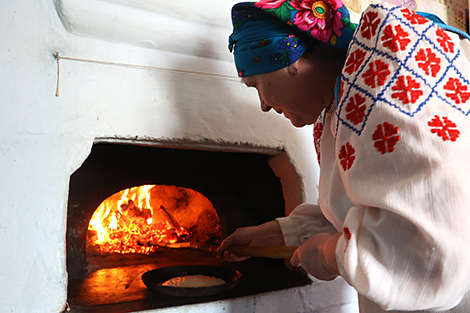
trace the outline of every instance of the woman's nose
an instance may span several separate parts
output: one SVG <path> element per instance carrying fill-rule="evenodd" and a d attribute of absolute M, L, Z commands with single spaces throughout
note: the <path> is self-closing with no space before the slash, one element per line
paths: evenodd
<path fill-rule="evenodd" d="M 261 110 L 264 112 L 269 112 L 271 109 L 271 107 L 266 104 L 261 98 L 260 100 L 261 106 Z"/>

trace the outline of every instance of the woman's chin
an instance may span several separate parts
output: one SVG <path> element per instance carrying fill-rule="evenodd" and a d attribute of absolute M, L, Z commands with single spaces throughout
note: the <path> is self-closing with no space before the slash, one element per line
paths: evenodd
<path fill-rule="evenodd" d="M 298 128 L 300 128 L 306 125 L 306 123 L 302 121 L 294 120 L 289 118 L 289 121 L 290 119 L 292 125 Z"/>
<path fill-rule="evenodd" d="M 283 112 L 285 118 L 286 118 L 290 121 L 293 126 L 300 128 L 308 124 L 303 117 L 297 115 L 291 116 L 292 115 L 287 115 L 286 112 Z"/>

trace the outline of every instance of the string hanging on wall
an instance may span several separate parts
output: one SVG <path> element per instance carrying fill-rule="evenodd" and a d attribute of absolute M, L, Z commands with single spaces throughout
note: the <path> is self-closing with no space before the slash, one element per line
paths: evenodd
<path fill-rule="evenodd" d="M 181 73 L 202 75 L 216 77 L 231 80 L 240 81 L 240 78 L 236 76 L 219 74 L 178 69 L 174 69 L 161 67 L 150 66 L 134 64 L 126 63 L 114 62 L 97 60 L 71 57 L 61 56 L 59 50 L 57 50 L 54 55 L 56 59 L 57 65 L 57 75 L 56 94 L 55 92 L 56 97 L 59 97 L 60 71 L 60 60 L 67 60 L 74 61 L 91 63 L 108 65 L 126 67 L 134 68 L 139 69 L 152 70 L 167 71 Z"/>

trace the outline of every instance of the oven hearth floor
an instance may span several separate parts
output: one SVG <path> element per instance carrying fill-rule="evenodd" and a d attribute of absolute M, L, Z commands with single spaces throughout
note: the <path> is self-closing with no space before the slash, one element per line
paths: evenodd
<path fill-rule="evenodd" d="M 153 269 L 169 266 L 202 264 L 207 265 L 221 265 L 217 259 L 203 251 L 185 251 L 188 249 L 178 249 L 178 253 L 173 253 L 171 259 L 166 260 L 159 256 L 150 263 L 148 257 L 137 261 L 124 262 L 125 266 L 100 268 L 92 272 L 84 278 L 74 279 L 69 282 L 69 288 L 68 303 L 72 312 L 83 313 L 108 313 L 131 312 L 207 302 L 234 298 L 293 287 L 303 286 L 312 283 L 304 272 L 285 267 L 284 260 L 257 258 L 252 258 L 242 262 L 222 265 L 233 267 L 242 273 L 242 278 L 235 288 L 225 293 L 211 296 L 186 298 L 157 294 L 146 287 L 141 279 L 142 274 Z M 146 264 L 139 264 L 144 260 Z"/>

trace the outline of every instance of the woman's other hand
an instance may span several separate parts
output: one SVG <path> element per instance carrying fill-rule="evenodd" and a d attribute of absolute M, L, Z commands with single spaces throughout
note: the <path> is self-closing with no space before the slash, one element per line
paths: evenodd
<path fill-rule="evenodd" d="M 338 239 L 341 235 L 341 233 L 321 233 L 314 236 L 304 243 L 295 251 L 290 263 L 294 266 L 302 266 L 308 273 L 321 280 L 334 280 L 339 274 L 336 258 L 336 244 Z"/>
<path fill-rule="evenodd" d="M 229 236 L 224 240 L 218 249 L 218 257 L 221 261 L 236 262 L 245 260 L 249 257 L 239 257 L 227 250 L 232 246 L 242 246 L 246 245 L 263 246 L 281 246 L 285 245 L 281 229 L 278 222 L 274 220 L 257 226 L 242 227 L 237 229 Z"/>

